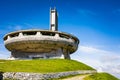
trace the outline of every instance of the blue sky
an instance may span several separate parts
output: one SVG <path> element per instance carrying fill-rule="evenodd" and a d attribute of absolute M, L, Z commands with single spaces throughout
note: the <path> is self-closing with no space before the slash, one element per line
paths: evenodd
<path fill-rule="evenodd" d="M 120 77 L 120 49 L 120 4 L 119 6 L 120 2 L 119 0 L 0 0 L 0 51 L 0 58 L 5 58 L 9 57 L 10 53 L 10 52 L 5 49 L 3 42 L 3 36 L 7 33 L 11 32 L 11 31 L 27 29 L 37 29 L 35 28 L 42 29 L 49 29 L 49 11 L 50 7 L 56 7 L 58 12 L 59 18 L 59 31 L 61 31 L 73 34 L 79 38 L 80 40 L 79 48 L 78 49 L 75 53 L 71 55 L 72 59 L 78 60 L 87 64 L 93 67 L 99 71 L 105 71 L 113 74 L 118 77 Z"/>

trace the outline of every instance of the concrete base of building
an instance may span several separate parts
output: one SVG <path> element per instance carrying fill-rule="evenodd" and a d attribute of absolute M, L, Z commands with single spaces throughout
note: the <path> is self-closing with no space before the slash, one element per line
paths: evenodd
<path fill-rule="evenodd" d="M 23 59 L 49 59 L 54 58 L 52 59 L 56 58 L 65 59 L 70 59 L 70 56 L 69 51 L 65 50 L 63 50 L 60 48 L 61 49 L 54 50 L 50 52 L 46 53 L 47 52 L 27 52 L 13 51 L 11 53 L 11 57 L 9 58 L 10 60 Z"/>

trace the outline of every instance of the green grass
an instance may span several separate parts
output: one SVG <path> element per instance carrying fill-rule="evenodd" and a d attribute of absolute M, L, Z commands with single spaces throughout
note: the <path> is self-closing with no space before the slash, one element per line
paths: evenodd
<path fill-rule="evenodd" d="M 85 80 L 120 80 L 110 74 L 106 73 L 95 73 L 97 74 L 93 74 L 88 76 L 83 79 Z"/>
<path fill-rule="evenodd" d="M 71 71 L 80 70 L 94 70 L 94 69 L 80 62 L 75 61 L 73 60 L 57 59 L 42 59 L 38 60 L 0 60 L 0 72 L 35 72 L 42 73 L 57 72 Z"/>

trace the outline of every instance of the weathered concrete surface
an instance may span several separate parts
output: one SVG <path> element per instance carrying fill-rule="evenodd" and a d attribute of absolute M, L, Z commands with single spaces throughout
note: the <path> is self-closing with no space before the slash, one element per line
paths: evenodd
<path fill-rule="evenodd" d="M 7 34 L 4 38 L 4 43 L 6 48 L 10 51 L 11 51 L 11 56 L 14 58 L 30 58 L 28 57 L 32 55 L 36 55 L 36 53 L 41 56 L 44 57 L 44 56 L 44 55 L 40 53 L 49 53 L 51 55 L 55 55 L 51 57 L 55 57 L 57 57 L 55 56 L 60 57 L 56 55 L 58 55 L 60 53 L 59 49 L 61 49 L 61 52 L 64 56 L 65 59 L 70 59 L 70 54 L 71 54 L 76 51 L 78 47 L 79 41 L 76 37 L 70 34 L 60 32 L 56 31 L 42 30 L 20 30 L 22 31 L 18 31 L 11 33 Z M 52 56 L 46 55 L 45 57 L 47 58 L 47 56 L 50 57 Z M 34 33 L 36 34 L 33 34 Z"/>
<path fill-rule="evenodd" d="M 96 70 L 84 70 L 82 71 L 72 71 L 66 72 L 52 73 L 48 73 L 44 74 L 40 73 L 33 73 L 19 72 L 7 72 L 3 74 L 3 79 L 12 79 L 25 80 L 45 80 L 54 78 L 58 78 L 67 76 L 71 75 L 84 74 L 91 74 L 96 73 Z"/>

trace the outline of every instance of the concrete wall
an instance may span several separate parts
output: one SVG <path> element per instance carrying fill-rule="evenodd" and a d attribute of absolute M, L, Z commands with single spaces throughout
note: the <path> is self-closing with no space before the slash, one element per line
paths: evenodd
<path fill-rule="evenodd" d="M 9 59 L 11 58 L 11 59 L 15 58 L 13 59 L 35 59 L 39 58 L 37 59 L 41 58 L 45 59 L 50 58 L 63 58 L 63 53 L 60 47 L 59 49 L 56 49 L 55 51 L 55 49 L 48 53 L 44 53 L 44 52 L 41 53 L 37 52 L 39 53 L 35 52 L 24 52 L 16 51 L 12 51 L 11 56 Z"/>
<path fill-rule="evenodd" d="M 38 73 L 33 73 L 19 72 L 7 72 L 3 74 L 3 79 L 11 79 L 24 80 L 46 80 L 54 78 L 58 78 L 67 76 L 71 75 L 84 74 L 92 74 L 97 72 L 94 70 L 84 70 L 82 71 L 72 71 L 66 72 L 52 73 L 48 73 L 44 74 Z"/>

